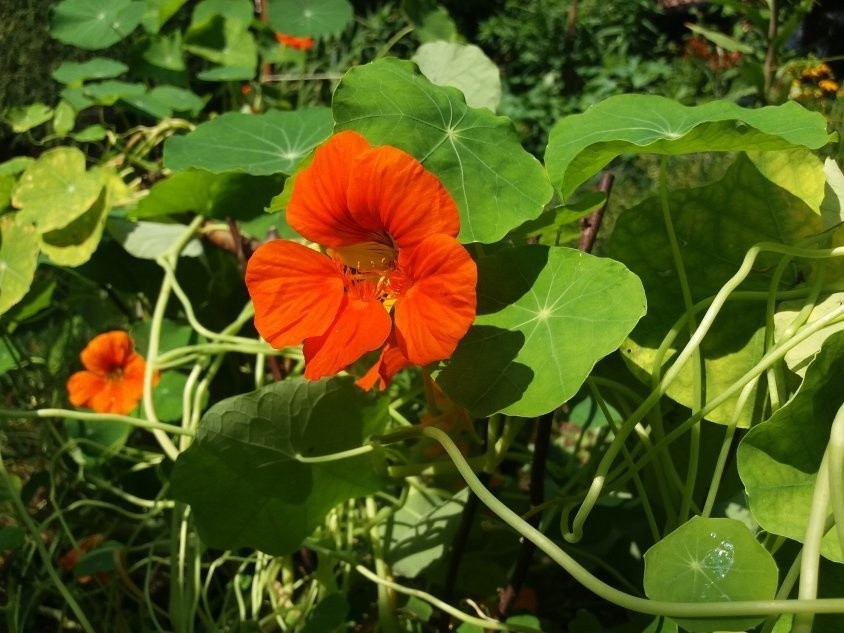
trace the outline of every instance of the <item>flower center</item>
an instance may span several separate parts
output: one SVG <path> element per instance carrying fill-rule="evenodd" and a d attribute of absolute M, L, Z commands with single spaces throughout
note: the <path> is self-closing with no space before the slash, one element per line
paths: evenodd
<path fill-rule="evenodd" d="M 347 267 L 363 274 L 374 273 L 385 274 L 390 271 L 397 256 L 397 250 L 388 236 L 389 243 L 382 241 L 370 241 L 348 246 L 340 247 L 332 250 L 333 255 L 337 258 Z"/>
<path fill-rule="evenodd" d="M 343 276 L 346 292 L 359 299 L 380 301 L 388 312 L 392 309 L 400 289 L 395 285 L 403 276 L 397 265 L 398 250 L 388 235 L 381 239 L 379 235 L 377 240 L 329 250 L 329 255 L 333 257 Z"/>
<path fill-rule="evenodd" d="M 110 381 L 120 381 L 123 377 L 123 366 L 112 366 L 106 374 L 106 379 Z"/>

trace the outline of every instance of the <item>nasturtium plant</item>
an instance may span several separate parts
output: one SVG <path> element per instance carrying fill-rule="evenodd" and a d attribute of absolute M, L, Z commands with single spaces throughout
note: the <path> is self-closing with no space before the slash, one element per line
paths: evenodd
<path fill-rule="evenodd" d="M 267 0 L 269 12 L 269 24 L 275 31 L 296 36 L 320 36 L 331 35 L 339 32 L 351 21 L 353 16 L 351 4 L 346 0 L 303 0 L 294 3 L 281 0 Z"/>
<path fill-rule="evenodd" d="M 496 242 L 517 226 L 538 216 L 551 197 L 552 189 L 540 164 L 521 147 L 510 121 L 486 110 L 468 107 L 461 93 L 455 88 L 436 86 L 423 76 L 411 62 L 388 58 L 349 70 L 334 94 L 332 109 L 338 130 L 352 129 L 361 133 L 372 143 L 393 145 L 409 153 L 440 178 L 459 206 L 461 223 L 459 239 L 464 242 Z"/>
<path fill-rule="evenodd" d="M 8 214 L 0 218 L 0 314 L 5 313 L 25 296 L 32 282 L 37 264 L 37 258 L 39 250 L 38 233 L 32 225 L 20 222 L 16 214 Z"/>
<path fill-rule="evenodd" d="M 103 57 L 94 57 L 84 62 L 65 61 L 52 73 L 52 77 L 59 82 L 70 85 L 77 85 L 89 80 L 112 79 L 125 73 L 130 68 L 125 64 L 119 61 Z"/>
<path fill-rule="evenodd" d="M 328 512 L 341 501 L 377 492 L 382 482 L 379 456 L 375 453 L 319 462 L 318 457 L 356 448 L 368 437 L 383 431 L 388 417 L 386 401 L 361 392 L 350 379 L 336 378 L 313 382 L 298 378 L 271 384 L 255 392 L 233 397 L 213 405 L 202 417 L 195 442 L 180 456 L 173 473 L 172 485 L 174 496 L 191 504 L 199 531 L 208 545 L 230 549 L 249 545 L 274 554 L 292 553 L 320 525 Z M 208 473 L 215 473 L 215 484 L 209 486 Z"/>
<path fill-rule="evenodd" d="M 650 548 L 644 555 L 645 565 L 644 588 L 649 598 L 669 602 L 708 602 L 773 599 L 777 585 L 777 568 L 773 557 L 755 538 L 745 525 L 732 519 L 695 517 Z M 762 618 L 674 618 L 679 625 L 690 632 L 731 631 L 743 631 L 756 625 Z"/>
<path fill-rule="evenodd" d="M 501 83 L 497 66 L 476 46 L 451 42 L 436 41 L 425 43 L 419 48 L 412 58 L 422 72 L 432 83 L 442 86 L 452 86 L 458 88 L 464 95 L 468 106 L 475 108 L 485 107 L 495 112 L 501 98 Z"/>
<path fill-rule="evenodd" d="M 106 48 L 128 36 L 140 24 L 146 10 L 145 2 L 137 0 L 63 0 L 54 7 L 51 25 L 51 34 L 60 41 L 85 49 L 94 50 Z"/>

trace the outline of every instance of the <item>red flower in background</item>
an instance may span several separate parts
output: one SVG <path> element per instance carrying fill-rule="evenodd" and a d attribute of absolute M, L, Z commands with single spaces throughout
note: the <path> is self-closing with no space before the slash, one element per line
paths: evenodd
<path fill-rule="evenodd" d="M 97 336 L 91 340 L 81 353 L 80 357 L 85 370 L 74 373 L 67 382 L 67 387 L 70 403 L 78 407 L 87 407 L 99 413 L 127 414 L 135 408 L 143 395 L 143 380 L 146 364 L 143 358 L 134 351 L 134 343 L 125 331 L 111 331 Z M 157 371 L 153 382 L 159 380 Z"/>
<path fill-rule="evenodd" d="M 262 245 L 250 258 L 245 279 L 255 307 L 255 325 L 262 337 L 276 349 L 304 342 L 305 376 L 313 380 L 339 372 L 371 350 L 383 349 L 378 362 L 357 384 L 368 389 L 378 382 L 383 390 L 395 373 L 407 365 L 424 365 L 449 357 L 475 318 L 477 269 L 474 261 L 455 238 L 460 227 L 457 206 L 438 179 L 409 154 L 389 146 L 371 147 L 362 135 L 349 131 L 337 134 L 316 151 L 312 163 L 297 175 L 287 213 L 288 224 L 304 237 L 325 247 L 324 254 L 292 241 L 276 240 Z"/>
<path fill-rule="evenodd" d="M 275 38 L 279 43 L 298 50 L 308 51 L 314 46 L 314 40 L 312 37 L 287 35 L 282 33 L 275 33 Z"/>

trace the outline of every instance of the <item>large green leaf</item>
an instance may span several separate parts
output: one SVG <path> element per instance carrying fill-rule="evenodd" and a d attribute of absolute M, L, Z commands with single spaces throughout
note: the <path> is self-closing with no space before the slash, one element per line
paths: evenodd
<path fill-rule="evenodd" d="M 303 463 L 298 456 L 313 457 L 359 447 L 367 436 L 381 431 L 388 420 L 387 402 L 359 390 L 350 378 L 337 378 L 315 382 L 294 378 L 273 384 L 254 392 L 227 399 L 212 406 L 202 418 L 194 444 L 178 458 L 172 474 L 172 491 L 175 497 L 190 504 L 201 537 L 210 546 L 226 549 L 249 546 L 277 555 L 290 554 L 319 526 L 330 509 L 344 500 L 376 492 L 383 484 L 376 468 L 376 457 L 371 454 L 340 460 L 317 463 Z"/>
<path fill-rule="evenodd" d="M 479 417 L 501 411 L 510 415 L 532 417 L 551 411 L 575 395 L 597 361 L 617 348 L 645 312 L 645 296 L 640 281 L 622 265 L 610 259 L 598 258 L 570 248 L 551 248 L 537 245 L 505 250 L 479 261 L 478 303 L 477 318 L 437 380 L 450 397 Z"/>
<path fill-rule="evenodd" d="M 459 207 L 461 223 L 460 241 L 496 242 L 518 225 L 538 216 L 551 197 L 552 189 L 540 164 L 522 148 L 510 121 L 503 117 L 497 117 L 485 109 L 474 109 L 467 106 L 461 93 L 454 88 L 436 86 L 423 76 L 412 62 L 388 58 L 349 70 L 335 92 L 333 106 L 337 129 L 356 129 L 372 143 L 393 145 L 413 155 L 442 180 Z"/>
<path fill-rule="evenodd" d="M 56 81 L 66 84 L 77 84 L 90 79 L 109 79 L 119 76 L 128 70 L 128 65 L 112 59 L 100 57 L 95 57 L 83 62 L 64 61 L 51 75 Z"/>
<path fill-rule="evenodd" d="M 268 5 L 270 25 L 275 31 L 298 36 L 318 36 L 335 34 L 341 31 L 351 22 L 353 15 L 352 5 L 346 0 L 300 0 L 296 2 L 290 2 L 286 0 L 268 0 Z"/>
<path fill-rule="evenodd" d="M 146 9 L 145 3 L 141 1 L 119 0 L 64 0 L 55 6 L 50 30 L 53 37 L 67 44 L 90 50 L 106 48 L 126 37 L 140 24 Z"/>
<path fill-rule="evenodd" d="M 772 600 L 776 594 L 778 576 L 776 563 L 771 555 L 754 537 L 744 524 L 733 519 L 695 517 L 654 545 L 645 554 L 644 589 L 649 599 L 672 602 L 705 602 Z M 676 619 L 679 625 L 692 632 L 727 631 L 744 631 L 761 621 L 762 617 L 748 618 L 722 618 Z"/>
<path fill-rule="evenodd" d="M 748 159 L 741 155 L 718 182 L 702 187 L 672 191 L 667 196 L 693 303 L 713 296 L 738 269 L 748 249 L 757 242 L 768 241 L 792 244 L 823 230 L 822 219 L 800 200 L 762 176 Z M 622 347 L 625 358 L 643 380 L 648 383 L 662 341 L 674 324 L 684 313 L 682 291 L 672 255 L 659 200 L 653 197 L 621 214 L 610 238 L 608 255 L 624 263 L 642 279 L 648 298 L 648 313 Z M 719 395 L 756 364 L 764 352 L 765 302 L 735 301 L 725 305 L 700 347 L 704 362 L 706 399 Z M 768 290 L 777 256 L 761 255 L 741 290 Z M 686 406 L 694 406 L 694 371 L 690 362 L 668 389 L 669 396 Z M 734 411 L 736 396 L 707 415 L 707 420 L 728 423 Z M 669 350 L 664 363 L 670 362 L 687 340 L 685 328 Z M 798 282 L 802 272 L 794 265 L 783 278 L 782 287 L 789 287 Z M 747 427 L 751 422 L 754 404 L 751 398 L 741 413 L 739 424 Z"/>
<path fill-rule="evenodd" d="M 83 214 L 64 227 L 40 234 L 40 247 L 43 253 L 48 256 L 53 263 L 62 266 L 74 267 L 83 264 L 89 260 L 95 251 L 101 239 L 109 209 L 107 192 L 104 188 L 95 203 Z"/>
<path fill-rule="evenodd" d="M 618 155 L 625 153 L 681 154 L 698 152 L 789 149 L 794 147 L 819 148 L 827 143 L 826 120 L 820 113 L 811 112 L 794 102 L 757 109 L 746 109 L 728 101 L 714 101 L 698 106 L 685 106 L 673 100 L 653 95 L 619 95 L 592 106 L 586 112 L 564 118 L 552 128 L 545 156 L 546 165 L 552 180 L 565 199 L 580 185 L 599 171 Z"/>
<path fill-rule="evenodd" d="M 432 83 L 442 86 L 452 86 L 458 88 L 464 95 L 467 105 L 477 108 L 485 107 L 495 112 L 501 98 L 501 81 L 498 67 L 477 46 L 452 42 L 437 41 L 423 44 L 412 57 L 412 61 L 418 65 L 420 70 Z"/>
<path fill-rule="evenodd" d="M 26 223 L 19 222 L 17 217 L 19 214 L 7 214 L 0 217 L 0 314 L 4 313 L 21 300 L 25 296 L 31 285 L 34 277 L 39 250 L 38 235 L 34 227 Z"/>
<path fill-rule="evenodd" d="M 819 354 L 807 369 L 804 380 L 795 396 L 766 421 L 752 428 L 740 443 L 737 454 L 738 471 L 747 491 L 751 512 L 761 527 L 769 532 L 801 541 L 804 537 L 818 470 L 829 439 L 832 422 L 843 400 L 841 386 L 844 379 L 844 333 L 838 332 L 827 339 Z M 838 562 L 844 562 L 835 529 L 825 535 L 822 545 L 823 556 Z"/>
<path fill-rule="evenodd" d="M 86 156 L 78 149 L 71 147 L 59 147 L 43 153 L 37 161 L 26 168 L 12 196 L 12 204 L 21 209 L 18 221 L 32 223 L 42 232 L 54 230 L 66 226 L 90 209 L 99 196 L 103 186 L 102 175 L 94 171 L 86 172 Z"/>
<path fill-rule="evenodd" d="M 164 162 L 167 167 L 176 170 L 194 167 L 216 173 L 230 171 L 261 175 L 292 172 L 298 162 L 330 134 L 332 125 L 331 112 L 326 108 L 311 108 L 287 112 L 272 110 L 260 115 L 237 113 L 227 113 L 200 125 L 186 136 L 171 137 L 165 144 Z"/>
<path fill-rule="evenodd" d="M 189 169 L 172 175 L 154 185 L 146 198 L 142 199 L 132 214 L 132 218 L 151 218 L 191 211 L 206 216 L 224 220 L 229 217 L 239 220 L 250 219 L 263 214 L 264 209 L 282 188 L 284 182 L 282 176 L 255 176 L 248 174 L 227 172 L 216 174 L 201 170 Z"/>

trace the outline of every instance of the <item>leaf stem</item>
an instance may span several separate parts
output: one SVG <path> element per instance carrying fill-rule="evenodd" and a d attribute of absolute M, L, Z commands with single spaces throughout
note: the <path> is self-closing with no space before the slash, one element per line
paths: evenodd
<path fill-rule="evenodd" d="M 121 422 L 139 428 L 152 431 L 165 432 L 180 435 L 193 436 L 194 432 L 189 429 L 156 421 L 115 414 L 104 414 L 56 408 L 48 408 L 33 410 L 20 410 L 0 409 L 0 417 L 12 419 L 17 418 L 35 419 L 40 418 L 64 418 L 90 422 L 101 422 L 106 423 Z"/>

